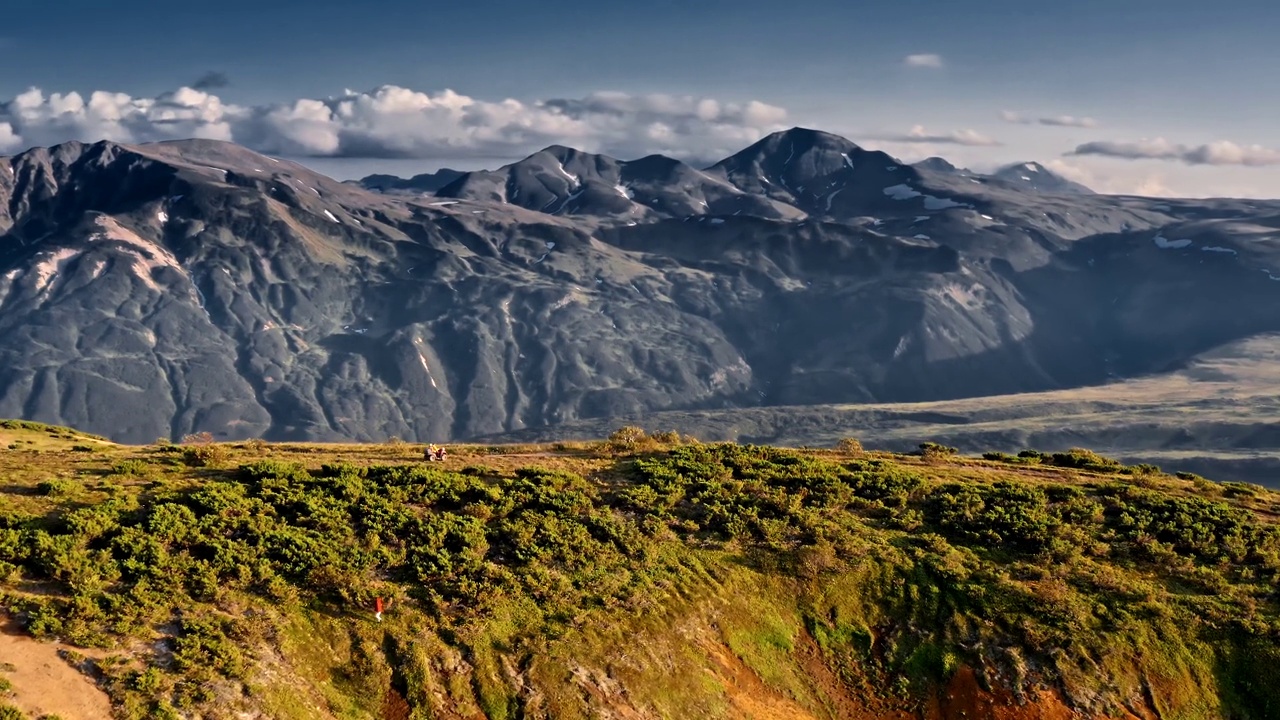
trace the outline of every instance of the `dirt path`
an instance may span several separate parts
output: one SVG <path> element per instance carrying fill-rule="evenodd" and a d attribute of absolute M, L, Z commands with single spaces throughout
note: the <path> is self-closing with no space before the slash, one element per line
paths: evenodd
<path fill-rule="evenodd" d="M 0 666 L 13 669 L 0 672 L 12 685 L 12 696 L 7 700 L 33 719 L 49 714 L 56 715 L 65 720 L 107 720 L 112 717 L 112 708 L 107 695 L 95 685 L 93 681 L 73 668 L 58 655 L 58 650 L 66 647 L 58 643 L 37 641 L 6 620 L 0 630 Z"/>

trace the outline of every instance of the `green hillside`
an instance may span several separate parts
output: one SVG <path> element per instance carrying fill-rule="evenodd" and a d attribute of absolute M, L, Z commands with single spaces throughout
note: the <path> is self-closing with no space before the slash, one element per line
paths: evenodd
<path fill-rule="evenodd" d="M 98 682 L 120 717 L 425 718 L 850 718 L 1069 717 L 1262 719 L 1280 717 L 1280 495 L 1258 487 L 1171 476 L 1152 466 L 1125 467 L 1083 450 L 969 458 L 930 444 L 913 456 L 865 452 L 854 443 L 822 451 L 716 444 L 628 431 L 600 443 L 549 446 L 453 447 L 444 463 L 423 463 L 421 446 L 216 444 L 196 438 L 184 445 L 118 446 L 56 428 L 10 423 L 0 453 L 0 571 L 5 605 L 20 631 L 67 648 L 62 659 Z M 14 680 L 9 691 L 16 711 L 32 713 L 32 695 Z M 375 619 L 375 598 L 384 598 L 383 620 Z"/>

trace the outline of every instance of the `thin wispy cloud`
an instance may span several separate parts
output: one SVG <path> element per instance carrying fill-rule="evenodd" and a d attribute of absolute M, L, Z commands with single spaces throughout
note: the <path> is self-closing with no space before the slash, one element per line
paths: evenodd
<path fill-rule="evenodd" d="M 1100 156 L 1128 160 L 1159 160 L 1180 162 L 1189 165 L 1240 166 L 1258 167 L 1280 165 L 1280 150 L 1254 145 L 1241 145 L 1228 141 L 1219 141 L 1195 146 L 1175 143 L 1162 138 L 1129 142 L 1098 141 L 1081 144 L 1065 155 L 1072 156 Z"/>
<path fill-rule="evenodd" d="M 229 87 L 231 84 L 229 77 L 224 73 L 211 71 L 204 74 L 197 79 L 191 86 L 193 89 L 205 91 Z"/>
<path fill-rule="evenodd" d="M 1007 110 L 1001 112 L 1001 117 L 1005 122 L 1026 125 L 1038 125 L 1060 127 L 1094 128 L 1098 126 L 1097 121 L 1089 117 L 1079 117 L 1068 115 L 1029 117 L 1019 113 Z"/>
<path fill-rule="evenodd" d="M 958 130 L 945 133 L 935 133 L 927 131 L 922 125 L 916 125 L 906 134 L 876 136 L 876 139 L 886 142 L 916 144 L 928 144 L 957 145 L 979 147 L 992 147 L 1002 145 L 999 141 L 971 129 Z"/>
<path fill-rule="evenodd" d="M 940 68 L 944 66 L 943 58 L 937 54 L 928 53 L 907 55 L 903 60 L 903 64 L 909 67 L 922 68 Z"/>
<path fill-rule="evenodd" d="M 732 152 L 770 132 L 784 128 L 787 110 L 758 101 L 735 103 L 704 97 L 603 92 L 576 98 L 526 102 L 510 99 L 489 102 L 447 90 L 432 94 L 390 85 L 365 92 L 346 91 L 343 95 L 324 99 L 304 98 L 285 103 L 249 106 L 226 103 L 215 94 L 188 86 L 150 99 L 109 92 L 48 94 L 34 88 L 0 104 L 0 153 L 72 140 L 142 142 L 187 138 L 229 140 L 262 152 L 299 157 L 388 158 L 490 158 L 516 156 L 555 143 L 628 157 L 657 152 L 684 157 Z"/>

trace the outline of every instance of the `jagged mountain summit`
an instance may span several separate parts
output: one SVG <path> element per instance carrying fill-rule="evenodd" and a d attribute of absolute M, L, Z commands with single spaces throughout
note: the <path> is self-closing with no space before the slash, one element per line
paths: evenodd
<path fill-rule="evenodd" d="M 993 178 L 1019 186 L 1042 192 L 1064 194 L 1094 194 L 1093 190 L 1082 184 L 1067 179 L 1036 162 L 1013 163 L 1001 168 L 991 174 Z"/>
<path fill-rule="evenodd" d="M 703 170 L 660 155 L 625 161 L 556 146 L 494 171 L 463 173 L 434 192 L 377 193 L 224 142 L 186 141 L 140 146 L 71 143 L 0 159 L 0 414 L 68 425 L 134 442 L 207 430 L 225 438 L 451 440 L 579 420 L 670 410 L 924 400 L 1071 387 L 1168 369 L 1204 349 L 1280 326 L 1268 309 L 1279 291 L 1280 204 L 1255 201 L 1175 201 L 1057 192 L 930 164 L 910 166 L 827 133 L 798 129 L 772 135 Z M 1207 302 L 1187 304 L 1188 287 Z"/>
<path fill-rule="evenodd" d="M 927 158 L 912 165 L 916 168 L 933 172 L 944 173 L 967 173 L 968 171 L 957 167 L 945 159 L 937 156 Z"/>
<path fill-rule="evenodd" d="M 520 161 L 491 172 L 485 171 L 468 173 L 436 192 L 439 197 L 514 205 L 549 215 L 585 215 L 605 217 L 629 223 L 690 215 L 746 213 L 755 216 L 777 218 L 798 218 L 801 214 L 795 208 L 771 202 L 768 198 L 743 192 L 728 182 L 672 158 L 654 155 L 631 161 L 623 161 L 602 155 L 587 153 L 561 146 L 551 146 Z"/>

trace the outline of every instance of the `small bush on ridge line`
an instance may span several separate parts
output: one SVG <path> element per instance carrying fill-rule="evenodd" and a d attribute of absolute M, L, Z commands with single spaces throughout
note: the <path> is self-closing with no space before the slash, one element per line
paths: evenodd
<path fill-rule="evenodd" d="M 849 437 L 840 439 L 834 448 L 838 451 L 847 454 L 860 454 L 864 452 L 863 444 L 856 438 Z"/>
<path fill-rule="evenodd" d="M 919 445 L 920 455 L 927 459 L 938 459 L 956 456 L 959 452 L 958 448 L 931 442 L 926 442 Z"/>
<path fill-rule="evenodd" d="M 654 439 L 649 437 L 645 430 L 637 426 L 625 426 L 613 432 L 608 438 L 607 443 L 609 448 L 616 452 L 632 451 L 655 445 Z"/>
<path fill-rule="evenodd" d="M 208 444 L 185 448 L 183 452 L 183 460 L 189 467 L 207 467 L 219 465 L 227 460 L 228 452 L 223 446 L 216 444 Z"/>

